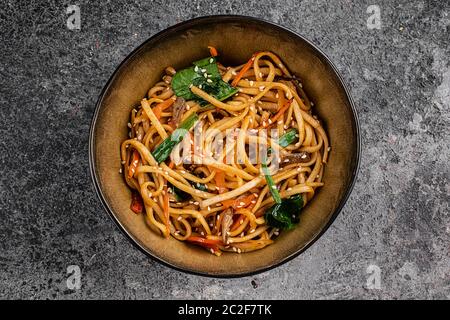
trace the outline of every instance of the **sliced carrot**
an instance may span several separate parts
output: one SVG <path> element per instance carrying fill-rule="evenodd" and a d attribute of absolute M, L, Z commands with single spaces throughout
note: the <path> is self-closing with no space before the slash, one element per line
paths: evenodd
<path fill-rule="evenodd" d="M 290 98 L 279 111 L 271 118 L 265 123 L 263 123 L 262 128 L 266 128 L 277 122 L 280 117 L 282 117 L 285 112 L 289 107 L 291 104 L 293 100 L 293 98 Z"/>
<path fill-rule="evenodd" d="M 173 169 L 175 165 L 173 161 L 170 161 L 169 166 L 167 166 L 171 169 Z"/>
<path fill-rule="evenodd" d="M 223 201 L 222 203 L 225 208 L 224 209 L 231 207 L 234 209 L 245 208 L 246 208 L 251 205 L 252 205 L 252 201 L 257 197 L 253 194 L 251 194 L 247 196 L 242 196 L 238 198 L 233 200 L 233 199 Z"/>
<path fill-rule="evenodd" d="M 131 178 L 133 177 L 135 173 L 140 160 L 140 156 L 138 151 L 134 149 L 131 155 L 131 162 L 128 168 L 128 177 Z"/>
<path fill-rule="evenodd" d="M 168 99 L 156 105 L 152 110 L 155 115 L 158 119 L 158 121 L 161 117 L 161 112 L 168 108 L 173 104 L 175 100 L 171 98 Z"/>
<path fill-rule="evenodd" d="M 236 76 L 233 80 L 231 84 L 234 88 L 236 86 L 241 79 L 245 73 L 247 71 L 250 69 L 258 53 L 254 53 L 250 59 L 243 67 Z"/>
<path fill-rule="evenodd" d="M 214 57 L 218 56 L 218 52 L 216 48 L 212 46 L 208 46 L 209 52 L 210 50 L 210 54 L 213 58 Z"/>
<path fill-rule="evenodd" d="M 225 172 L 221 170 L 216 169 L 215 180 L 216 185 L 219 193 L 224 193 L 228 191 L 228 188 L 226 188 L 225 181 Z"/>

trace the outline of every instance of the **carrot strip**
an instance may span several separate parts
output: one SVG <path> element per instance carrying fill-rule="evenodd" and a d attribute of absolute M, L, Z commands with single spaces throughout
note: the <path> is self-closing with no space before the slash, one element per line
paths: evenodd
<path fill-rule="evenodd" d="M 233 199 L 226 200 L 222 202 L 224 209 L 231 207 L 234 209 L 245 208 L 251 205 L 252 205 L 252 201 L 257 197 L 253 194 L 251 194 L 247 196 L 242 196 L 238 198 L 233 200 Z"/>
<path fill-rule="evenodd" d="M 208 46 L 209 52 L 210 50 L 210 54 L 213 58 L 214 57 L 218 56 L 218 52 L 216 48 L 212 46 Z"/>
<path fill-rule="evenodd" d="M 215 179 L 216 186 L 218 187 L 218 192 L 220 193 L 224 193 L 228 191 L 228 188 L 226 188 L 225 181 L 225 175 L 224 171 L 220 170 L 216 170 Z"/>
<path fill-rule="evenodd" d="M 152 110 L 155 115 L 158 119 L 158 121 L 161 117 L 161 112 L 168 108 L 173 104 L 175 100 L 171 98 L 168 99 L 156 105 Z"/>
<path fill-rule="evenodd" d="M 257 53 L 254 53 L 250 59 L 243 67 L 233 80 L 231 84 L 233 87 L 237 87 L 236 86 L 246 72 L 249 70 L 253 63 L 256 57 Z"/>
<path fill-rule="evenodd" d="M 128 177 L 131 178 L 133 177 L 139 163 L 140 158 L 139 153 L 137 150 L 133 150 L 131 157 L 131 162 L 128 169 Z"/>
<path fill-rule="evenodd" d="M 293 98 L 290 98 L 285 104 L 276 114 L 260 127 L 265 128 L 266 128 L 273 124 L 277 122 L 278 120 L 285 112 L 289 107 L 293 100 Z"/>

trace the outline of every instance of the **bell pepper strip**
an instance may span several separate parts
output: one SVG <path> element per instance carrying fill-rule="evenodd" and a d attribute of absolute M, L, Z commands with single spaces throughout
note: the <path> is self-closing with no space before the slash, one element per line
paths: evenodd
<path fill-rule="evenodd" d="M 137 191 L 133 190 L 132 193 L 132 199 L 131 203 L 130 208 L 134 213 L 139 214 L 143 213 L 144 206 L 142 197 L 140 195 Z"/>
<path fill-rule="evenodd" d="M 158 120 L 160 120 L 162 112 L 163 111 L 171 106 L 175 101 L 174 99 L 170 98 L 156 105 L 152 110 Z"/>
<path fill-rule="evenodd" d="M 212 46 L 208 46 L 209 52 L 210 50 L 210 54 L 213 58 L 214 57 L 218 56 L 218 52 L 216 48 Z"/>
<path fill-rule="evenodd" d="M 131 161 L 128 168 L 128 178 L 132 178 L 133 177 L 135 173 L 140 160 L 140 156 L 138 151 L 137 150 L 133 150 L 133 151 L 131 154 Z"/>
<path fill-rule="evenodd" d="M 248 61 L 242 68 L 233 80 L 231 84 L 234 87 L 236 87 L 238 83 L 246 72 L 250 69 L 258 53 L 254 53 L 250 59 Z"/>
<path fill-rule="evenodd" d="M 223 244 L 221 240 L 213 239 L 209 239 L 197 236 L 191 236 L 186 239 L 187 241 L 192 243 L 203 247 L 209 250 L 216 255 L 220 255 L 221 253 L 219 246 L 219 245 L 223 245 Z"/>

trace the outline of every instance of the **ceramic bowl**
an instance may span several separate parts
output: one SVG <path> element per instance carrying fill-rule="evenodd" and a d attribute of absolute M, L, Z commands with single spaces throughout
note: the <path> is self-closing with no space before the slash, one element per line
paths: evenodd
<path fill-rule="evenodd" d="M 147 254 L 157 260 L 176 269 L 197 274 L 219 277 L 231 277 L 249 275 L 275 267 L 300 254 L 322 235 L 340 212 L 350 193 L 357 173 L 360 148 L 359 127 L 355 108 L 347 88 L 336 68 L 320 49 L 302 36 L 281 26 L 255 18 L 239 16 L 210 16 L 193 19 L 173 26 L 151 37 L 131 53 L 117 68 L 105 86 L 97 103 L 91 127 L 89 148 L 90 166 L 93 181 L 100 200 L 113 220 L 129 239 Z M 298 225 L 294 230 L 282 233 L 273 244 L 261 250 L 243 254 L 225 253 L 218 258 L 203 249 L 171 238 L 165 239 L 150 230 L 142 215 L 136 215 L 130 209 L 130 191 L 119 173 L 121 166 L 120 145 L 127 137 L 130 110 L 140 102 L 147 92 L 160 78 L 166 66 L 172 66 L 178 69 L 187 67 L 194 61 L 207 56 L 207 45 L 214 45 L 220 53 L 220 60 L 225 64 L 242 64 L 256 51 L 268 50 L 277 54 L 291 71 L 303 80 L 304 88 L 315 105 L 315 111 L 323 121 L 329 137 L 332 149 L 323 176 L 324 186 L 320 188 L 311 202 L 304 208 Z"/>

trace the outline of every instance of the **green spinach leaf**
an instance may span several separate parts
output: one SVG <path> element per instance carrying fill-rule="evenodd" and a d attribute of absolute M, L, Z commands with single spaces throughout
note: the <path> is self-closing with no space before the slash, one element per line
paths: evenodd
<path fill-rule="evenodd" d="M 301 210 L 303 206 L 303 199 L 299 194 L 288 199 L 282 199 L 281 203 L 277 203 L 265 211 L 265 219 L 268 225 L 277 228 L 287 230 L 294 228 L 295 224 L 297 224 L 299 220 L 299 215 Z"/>
<path fill-rule="evenodd" d="M 221 101 L 226 99 L 237 93 L 238 90 L 222 80 L 216 61 L 215 57 L 209 57 L 193 62 L 193 66 L 179 71 L 175 74 L 172 80 L 172 89 L 177 96 L 182 97 L 187 100 L 198 100 L 203 106 L 206 102 L 191 92 L 190 87 L 192 85 L 196 86 Z"/>

